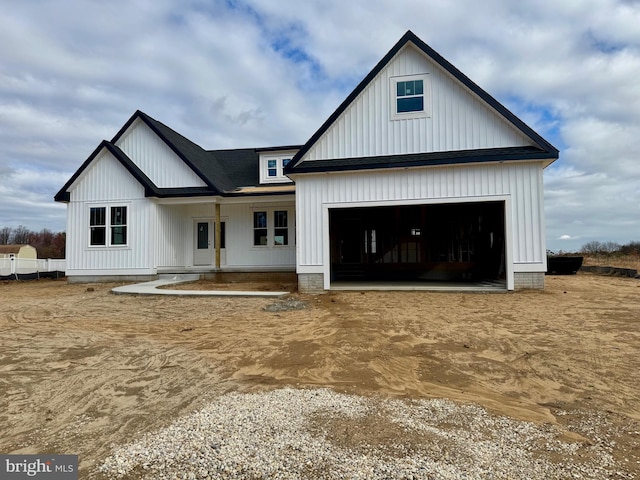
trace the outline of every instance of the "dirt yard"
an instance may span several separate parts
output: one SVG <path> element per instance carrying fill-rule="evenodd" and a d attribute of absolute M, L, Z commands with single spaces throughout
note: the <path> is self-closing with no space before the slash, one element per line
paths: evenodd
<path fill-rule="evenodd" d="M 285 301 L 255 298 L 136 296 L 110 294 L 113 284 L 69 285 L 63 281 L 3 282 L 0 287 L 0 453 L 74 453 L 80 456 L 82 479 L 111 451 L 112 446 L 132 441 L 143 432 L 156 430 L 229 390 L 243 392 L 288 387 L 330 387 L 341 392 L 404 398 L 444 398 L 483 405 L 491 412 L 529 421 L 560 424 L 571 438 L 597 443 L 595 436 L 609 436 L 615 447 L 612 453 L 623 469 L 622 478 L 640 478 L 640 280 L 585 275 L 546 277 L 546 292 L 528 291 L 504 294 L 401 292 L 334 293 L 317 296 L 293 295 Z M 583 427 L 585 418 L 601 418 L 602 432 Z"/>

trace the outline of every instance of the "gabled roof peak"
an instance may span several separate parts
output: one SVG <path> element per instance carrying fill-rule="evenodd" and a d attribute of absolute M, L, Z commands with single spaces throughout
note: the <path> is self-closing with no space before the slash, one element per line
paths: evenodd
<path fill-rule="evenodd" d="M 465 87 L 476 95 L 527 137 L 543 152 L 557 158 L 558 150 L 527 125 L 493 97 L 474 82 L 411 31 L 407 31 L 346 98 L 333 113 L 312 136 L 309 140 L 300 150 L 286 169 L 286 173 L 294 173 L 304 156 L 331 126 L 348 108 L 376 77 L 409 42 L 457 80 Z"/>

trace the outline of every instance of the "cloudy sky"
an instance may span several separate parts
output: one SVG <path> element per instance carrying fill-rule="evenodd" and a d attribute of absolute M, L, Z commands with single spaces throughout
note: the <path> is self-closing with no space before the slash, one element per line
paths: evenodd
<path fill-rule="evenodd" d="M 53 196 L 103 139 L 110 139 L 138 108 L 209 149 L 303 144 L 357 84 L 406 31 L 410 29 L 562 151 L 560 159 L 544 172 L 548 249 L 571 251 L 592 240 L 619 242 L 640 241 L 640 2 L 636 0 L 468 0 L 219 0 L 0 0 L 0 227 L 24 225 L 31 229 L 65 230 L 65 205 L 53 202 Z"/>

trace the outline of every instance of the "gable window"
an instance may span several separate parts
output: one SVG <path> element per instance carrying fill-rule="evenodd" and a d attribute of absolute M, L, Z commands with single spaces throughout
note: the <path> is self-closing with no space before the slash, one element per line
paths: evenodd
<path fill-rule="evenodd" d="M 428 117 L 429 84 L 427 73 L 420 75 L 415 75 L 391 78 L 390 92 L 391 100 L 391 118 L 395 120 L 399 119 L 412 118 Z"/>
<path fill-rule="evenodd" d="M 90 207 L 89 218 L 89 229 L 90 227 L 89 242 L 90 246 L 127 246 L 127 206 L 119 206 L 107 207 L 101 206 L 99 207 Z"/>
<path fill-rule="evenodd" d="M 411 80 L 409 81 L 399 81 L 396 85 L 397 96 L 396 101 L 396 113 L 402 113 L 420 111 L 424 111 L 424 93 L 423 80 Z"/>
<path fill-rule="evenodd" d="M 295 152 L 292 151 L 285 154 L 274 154 L 276 153 L 261 154 L 260 161 L 260 183 L 275 183 L 292 182 L 284 173 L 284 169 L 294 156 Z"/>

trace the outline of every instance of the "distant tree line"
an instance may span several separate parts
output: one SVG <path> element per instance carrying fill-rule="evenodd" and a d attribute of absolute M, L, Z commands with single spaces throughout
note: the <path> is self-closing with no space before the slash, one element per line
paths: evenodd
<path fill-rule="evenodd" d="M 18 245 L 27 244 L 36 248 L 38 254 L 38 258 L 65 258 L 65 249 L 66 237 L 65 232 L 53 232 L 47 229 L 43 229 L 39 232 L 35 232 L 20 224 L 19 226 L 14 228 L 8 227 L 0 227 L 0 245 Z"/>
<path fill-rule="evenodd" d="M 581 253 L 589 255 L 611 255 L 615 254 L 624 255 L 640 255 L 640 242 L 636 241 L 629 242 L 628 244 L 621 245 L 617 243 L 608 241 L 606 242 L 592 241 L 583 245 L 581 249 Z"/>

